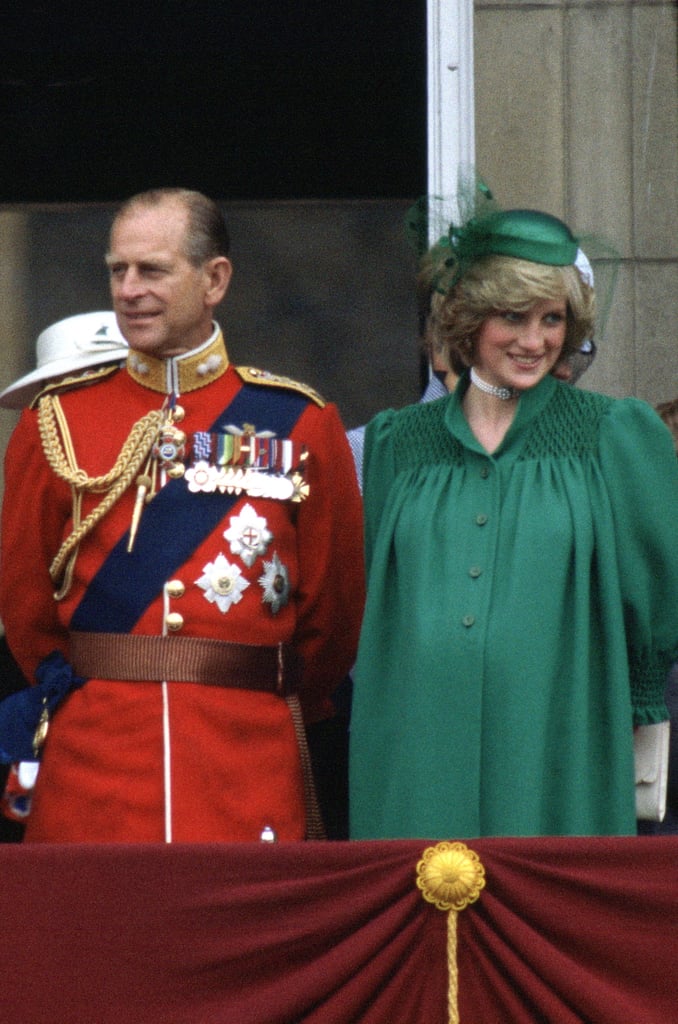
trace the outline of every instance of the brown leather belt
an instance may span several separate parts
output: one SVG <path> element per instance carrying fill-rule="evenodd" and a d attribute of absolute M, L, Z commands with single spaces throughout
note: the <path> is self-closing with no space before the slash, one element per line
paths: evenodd
<path fill-rule="evenodd" d="M 300 671 L 300 659 L 291 645 L 266 646 L 232 643 L 207 638 L 82 632 L 71 632 L 70 637 L 70 662 L 77 675 L 102 679 L 129 681 L 156 681 L 195 682 L 208 685 L 268 692 L 285 697 L 296 690 Z"/>

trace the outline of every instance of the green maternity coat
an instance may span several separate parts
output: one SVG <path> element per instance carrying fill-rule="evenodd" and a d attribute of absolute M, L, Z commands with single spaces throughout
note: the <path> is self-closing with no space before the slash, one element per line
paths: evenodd
<path fill-rule="evenodd" d="M 500 447 L 490 456 L 471 433 L 460 404 L 469 382 L 465 374 L 454 394 L 434 402 L 381 413 L 368 425 L 365 442 L 364 487 L 368 596 L 355 674 L 350 761 L 352 838 L 618 834 L 635 833 L 632 727 L 666 719 L 663 692 L 667 668 L 678 642 L 678 466 L 670 433 L 649 405 L 636 399 L 618 400 L 566 386 L 549 377 L 521 396 L 514 420 Z"/>

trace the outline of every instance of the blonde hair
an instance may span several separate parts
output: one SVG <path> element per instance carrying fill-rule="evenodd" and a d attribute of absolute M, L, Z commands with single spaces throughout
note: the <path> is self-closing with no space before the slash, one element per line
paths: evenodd
<path fill-rule="evenodd" d="M 441 346 L 447 351 L 450 360 L 458 354 L 468 366 L 473 362 L 476 337 L 483 323 L 489 316 L 502 312 L 524 312 L 541 300 L 565 300 L 567 307 L 566 335 L 562 351 L 563 358 L 578 351 L 584 340 L 593 338 L 595 307 L 595 292 L 584 280 L 575 266 L 553 266 L 510 257 L 494 255 L 473 264 L 464 275 L 436 305 L 436 327 Z"/>
<path fill-rule="evenodd" d="M 447 271 L 446 262 L 449 257 L 449 246 L 436 242 L 420 259 L 416 281 L 416 289 L 419 335 L 422 342 L 422 349 L 428 359 L 441 358 L 447 367 L 458 376 L 463 372 L 465 365 L 458 352 L 450 350 L 441 333 L 440 324 L 440 313 L 446 297 L 439 289 L 442 280 Z"/>

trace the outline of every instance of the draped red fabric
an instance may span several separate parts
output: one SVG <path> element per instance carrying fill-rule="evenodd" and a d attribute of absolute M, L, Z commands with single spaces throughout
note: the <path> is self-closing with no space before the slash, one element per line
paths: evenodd
<path fill-rule="evenodd" d="M 7 846 L 0 849 L 0 894 L 1 950 L 0 1021 L 15 1024 L 356 1024 L 447 1024 L 447 915 L 425 902 L 416 886 L 416 864 L 430 842 L 393 842 L 139 846 Z M 678 838 L 641 837 L 629 839 L 506 839 L 467 841 L 486 867 L 486 885 L 479 900 L 458 916 L 459 1009 L 462 1024 L 671 1024 L 678 1021 L 678 985 L 674 963 L 678 946 Z"/>
<path fill-rule="evenodd" d="M 678 838 L 643 837 L 628 839 L 591 839 L 485 840 L 467 844 L 477 851 L 487 871 L 487 884 L 477 904 L 459 916 L 460 1016 L 466 1024 L 507 1021 L 516 1024 L 674 1024 L 678 1021 L 678 974 L 675 967 L 678 948 Z"/>

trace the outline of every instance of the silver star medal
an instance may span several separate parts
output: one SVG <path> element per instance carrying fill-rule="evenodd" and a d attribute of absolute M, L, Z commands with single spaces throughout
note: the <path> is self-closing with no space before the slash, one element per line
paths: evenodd
<path fill-rule="evenodd" d="M 246 566 L 251 567 L 258 556 L 265 554 L 268 546 L 273 538 L 273 534 L 268 530 L 266 519 L 258 515 L 255 509 L 247 502 L 242 508 L 239 515 L 230 517 L 230 527 L 223 532 L 223 536 L 230 544 L 231 553 L 239 556 Z"/>
<path fill-rule="evenodd" d="M 216 604 L 220 611 L 225 614 L 233 604 L 237 603 L 241 600 L 243 591 L 249 586 L 249 582 L 242 577 L 241 571 L 237 566 L 230 563 L 224 555 L 220 553 L 213 562 L 207 563 L 203 568 L 203 576 L 196 580 L 196 584 L 205 592 L 205 598 L 211 603 Z"/>
<path fill-rule="evenodd" d="M 275 551 L 271 561 L 264 560 L 264 573 L 260 576 L 258 581 L 264 590 L 262 601 L 270 605 L 271 611 L 275 614 L 288 603 L 290 588 L 289 574 L 287 569 L 280 560 L 278 555 Z"/>

